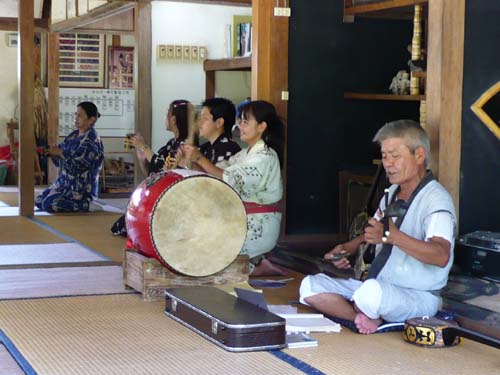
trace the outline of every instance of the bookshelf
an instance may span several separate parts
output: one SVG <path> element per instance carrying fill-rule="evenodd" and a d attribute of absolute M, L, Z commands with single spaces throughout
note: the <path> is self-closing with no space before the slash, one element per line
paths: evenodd
<path fill-rule="evenodd" d="M 358 0 L 344 0 L 344 16 L 351 16 L 374 17 L 389 19 L 404 19 L 413 20 L 414 26 L 414 33 L 412 43 L 412 59 L 414 51 L 418 51 L 416 60 L 422 58 L 420 50 L 421 46 L 422 26 L 422 14 L 427 14 L 427 9 L 423 10 L 428 4 L 428 0 L 382 0 L 378 1 Z M 426 95 L 422 94 L 402 95 L 396 95 L 391 93 L 375 92 L 344 92 L 344 99 L 365 100 L 388 101 L 420 102 L 420 123 L 425 127 L 426 119 Z M 419 72 L 411 72 L 411 77 L 410 91 L 414 93 L 413 85 L 416 84 L 416 92 L 419 92 L 419 87 L 425 87 L 427 75 L 425 71 Z"/>
<path fill-rule="evenodd" d="M 218 71 L 251 71 L 252 61 L 251 55 L 247 57 L 230 58 L 222 59 L 209 59 L 205 60 L 204 64 L 204 68 L 206 79 L 206 88 L 205 92 L 206 98 L 210 98 L 215 96 L 215 73 Z"/>
<path fill-rule="evenodd" d="M 251 56 L 247 57 L 233 58 L 205 60 L 204 65 L 204 71 L 220 71 L 243 70 L 251 70 Z"/>

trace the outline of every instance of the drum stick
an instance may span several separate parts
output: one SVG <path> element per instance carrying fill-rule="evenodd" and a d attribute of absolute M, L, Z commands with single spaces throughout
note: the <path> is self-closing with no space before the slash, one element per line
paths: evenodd
<path fill-rule="evenodd" d="M 390 218 L 386 215 L 389 203 L 389 189 L 385 189 L 384 191 L 385 205 L 384 215 L 382 219 L 384 226 L 384 230 L 382 238 L 382 242 L 386 242 L 389 235 L 390 234 L 389 229 L 389 222 Z"/>
<path fill-rule="evenodd" d="M 189 103 L 188 106 L 187 118 L 188 120 L 188 135 L 186 139 L 186 143 L 192 146 L 194 146 L 195 137 L 197 130 L 196 117 L 196 113 L 195 108 L 193 104 Z"/>
<path fill-rule="evenodd" d="M 192 103 L 188 103 L 187 109 L 188 133 L 186 140 L 180 144 L 186 144 L 194 146 L 194 142 L 197 129 L 195 108 Z M 173 164 L 171 169 L 174 169 L 178 167 L 179 160 L 176 159 Z M 191 161 L 188 161 L 187 168 L 191 169 L 192 165 Z"/>
<path fill-rule="evenodd" d="M 347 252 L 343 252 L 335 254 L 330 258 L 328 259 L 322 259 L 322 262 L 328 263 L 333 262 L 335 262 L 343 258 L 348 257 L 352 254 L 349 253 Z"/>

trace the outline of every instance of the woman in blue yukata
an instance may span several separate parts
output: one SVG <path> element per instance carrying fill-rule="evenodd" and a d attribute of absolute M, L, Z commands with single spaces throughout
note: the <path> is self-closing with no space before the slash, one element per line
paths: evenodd
<path fill-rule="evenodd" d="M 97 196 L 99 174 L 104 160 L 103 145 L 94 127 L 96 122 L 100 115 L 96 106 L 91 102 L 81 102 L 77 107 L 75 115 L 75 125 L 77 129 L 68 135 L 61 144 L 49 147 L 48 153 L 52 158 L 53 163 L 62 169 L 58 178 L 48 189 L 35 198 L 35 204 L 39 209 L 50 212 L 66 212 L 89 211 L 92 199 Z"/>

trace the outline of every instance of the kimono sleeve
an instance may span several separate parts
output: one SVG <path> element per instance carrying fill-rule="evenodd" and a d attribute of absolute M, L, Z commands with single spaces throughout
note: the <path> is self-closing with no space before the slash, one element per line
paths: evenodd
<path fill-rule="evenodd" d="M 224 169 L 223 176 L 223 180 L 233 187 L 240 195 L 243 200 L 247 199 L 251 197 L 261 190 L 265 184 L 265 182 L 269 177 L 274 161 L 272 155 L 264 153 L 258 153 L 242 159 L 238 158 L 234 156 L 228 160 L 228 166 Z"/>
<path fill-rule="evenodd" d="M 91 169 L 95 161 L 99 158 L 102 153 L 98 143 L 93 139 L 89 137 L 84 137 L 75 148 L 65 148 L 63 151 L 64 162 L 67 166 L 69 170 L 76 172 L 83 172 Z"/>

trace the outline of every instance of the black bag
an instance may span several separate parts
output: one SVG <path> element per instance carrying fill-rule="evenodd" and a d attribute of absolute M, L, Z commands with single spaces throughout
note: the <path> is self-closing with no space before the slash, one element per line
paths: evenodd
<path fill-rule="evenodd" d="M 125 215 L 122 215 L 113 225 L 111 228 L 111 232 L 115 235 L 119 235 L 125 237 L 127 237 L 127 230 L 126 226 Z"/>

